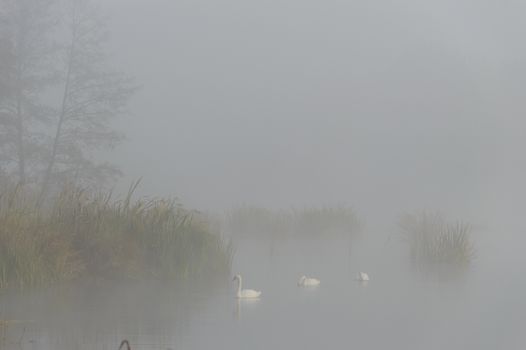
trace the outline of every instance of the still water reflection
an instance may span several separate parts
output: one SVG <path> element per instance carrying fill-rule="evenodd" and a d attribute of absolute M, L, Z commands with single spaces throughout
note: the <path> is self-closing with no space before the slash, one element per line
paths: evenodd
<path fill-rule="evenodd" d="M 279 243 L 250 239 L 238 240 L 233 272 L 242 274 L 245 287 L 264 291 L 260 300 L 237 300 L 234 296 L 235 284 L 226 281 L 224 286 L 200 286 L 182 290 L 170 285 L 145 284 L 113 287 L 87 286 L 19 296 L 4 295 L 0 304 L 0 318 L 21 321 L 2 326 L 2 349 L 36 350 L 117 349 L 122 339 L 129 339 L 133 349 L 307 349 L 335 348 L 378 349 L 523 349 L 526 344 L 526 303 L 522 300 L 526 292 L 526 285 L 521 266 L 508 270 L 506 279 L 495 280 L 500 271 L 499 259 L 478 259 L 472 268 L 452 278 L 423 274 L 411 268 L 397 242 L 386 243 L 383 239 L 367 244 L 358 241 L 350 250 L 350 242 L 344 238 L 327 238 L 323 240 L 285 240 Z M 322 279 L 318 288 L 297 288 L 297 278 L 305 273 Z M 361 283 L 355 280 L 358 271 L 368 271 L 371 282 Z"/>

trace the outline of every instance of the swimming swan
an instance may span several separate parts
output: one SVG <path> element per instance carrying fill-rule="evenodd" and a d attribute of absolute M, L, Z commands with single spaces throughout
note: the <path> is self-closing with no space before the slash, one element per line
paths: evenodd
<path fill-rule="evenodd" d="M 369 277 L 367 273 L 363 272 L 359 272 L 357 276 L 357 280 L 363 282 L 369 281 Z"/>
<path fill-rule="evenodd" d="M 256 299 L 260 297 L 261 293 L 261 291 L 257 291 L 249 289 L 242 289 L 242 278 L 240 275 L 236 275 L 235 277 L 234 275 L 233 281 L 238 281 L 238 287 L 236 297 L 242 299 Z"/>
<path fill-rule="evenodd" d="M 320 280 L 319 280 L 315 278 L 309 278 L 304 275 L 302 276 L 301 276 L 298 282 L 298 286 L 308 287 L 311 286 L 317 286 L 320 284 Z"/>

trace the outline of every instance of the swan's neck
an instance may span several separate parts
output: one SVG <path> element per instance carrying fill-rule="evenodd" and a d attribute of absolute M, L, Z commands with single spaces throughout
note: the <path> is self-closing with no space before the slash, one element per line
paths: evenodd
<path fill-rule="evenodd" d="M 238 285 L 237 296 L 239 297 L 241 295 L 242 285 L 242 279 L 240 276 L 238 279 Z"/>

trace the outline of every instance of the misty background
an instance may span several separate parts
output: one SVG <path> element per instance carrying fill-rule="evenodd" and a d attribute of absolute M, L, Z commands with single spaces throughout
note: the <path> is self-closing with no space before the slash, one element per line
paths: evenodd
<path fill-rule="evenodd" d="M 526 46 L 524 42 L 526 4 L 518 1 L 351 1 L 131 0 L 0 0 L 0 62 L 3 111 L 0 158 L 0 223 L 0 345 L 20 349 L 114 349 L 127 338 L 135 349 L 174 349 L 319 348 L 330 344 L 376 349 L 388 346 L 409 349 L 524 348 L 524 222 L 526 187 L 524 93 Z M 241 285 L 231 279 L 243 274 L 245 286 L 263 292 L 261 300 L 240 300 Z M 303 274 L 323 280 L 318 288 L 303 288 L 296 283 Z M 371 283 L 355 279 L 360 271 L 371 275 Z M 105 42 L 105 23 L 111 36 Z"/>
<path fill-rule="evenodd" d="M 401 212 L 418 208 L 445 210 L 486 221 L 495 216 L 512 216 L 523 211 L 524 145 L 523 91 L 525 47 L 523 41 L 525 4 L 518 2 L 463 1 L 404 1 L 400 2 L 284 1 L 253 2 L 239 1 L 136 1 L 112 0 L 104 3 L 111 16 L 112 41 L 116 65 L 136 77 L 143 86 L 130 103 L 133 114 L 116 122 L 129 138 L 110 158 L 122 167 L 128 180 L 143 176 L 143 193 L 180 196 L 190 206 L 217 211 L 244 203 L 276 208 L 343 202 L 354 207 L 369 220 L 383 217 L 390 222 Z"/>

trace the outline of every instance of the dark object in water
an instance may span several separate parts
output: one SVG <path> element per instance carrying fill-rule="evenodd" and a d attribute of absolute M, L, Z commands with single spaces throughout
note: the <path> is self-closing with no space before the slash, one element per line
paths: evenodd
<path fill-rule="evenodd" d="M 130 344 L 129 344 L 128 340 L 124 339 L 121 343 L 119 347 L 119 350 L 121 350 L 122 349 L 125 344 L 126 346 L 126 350 L 131 350 Z"/>

